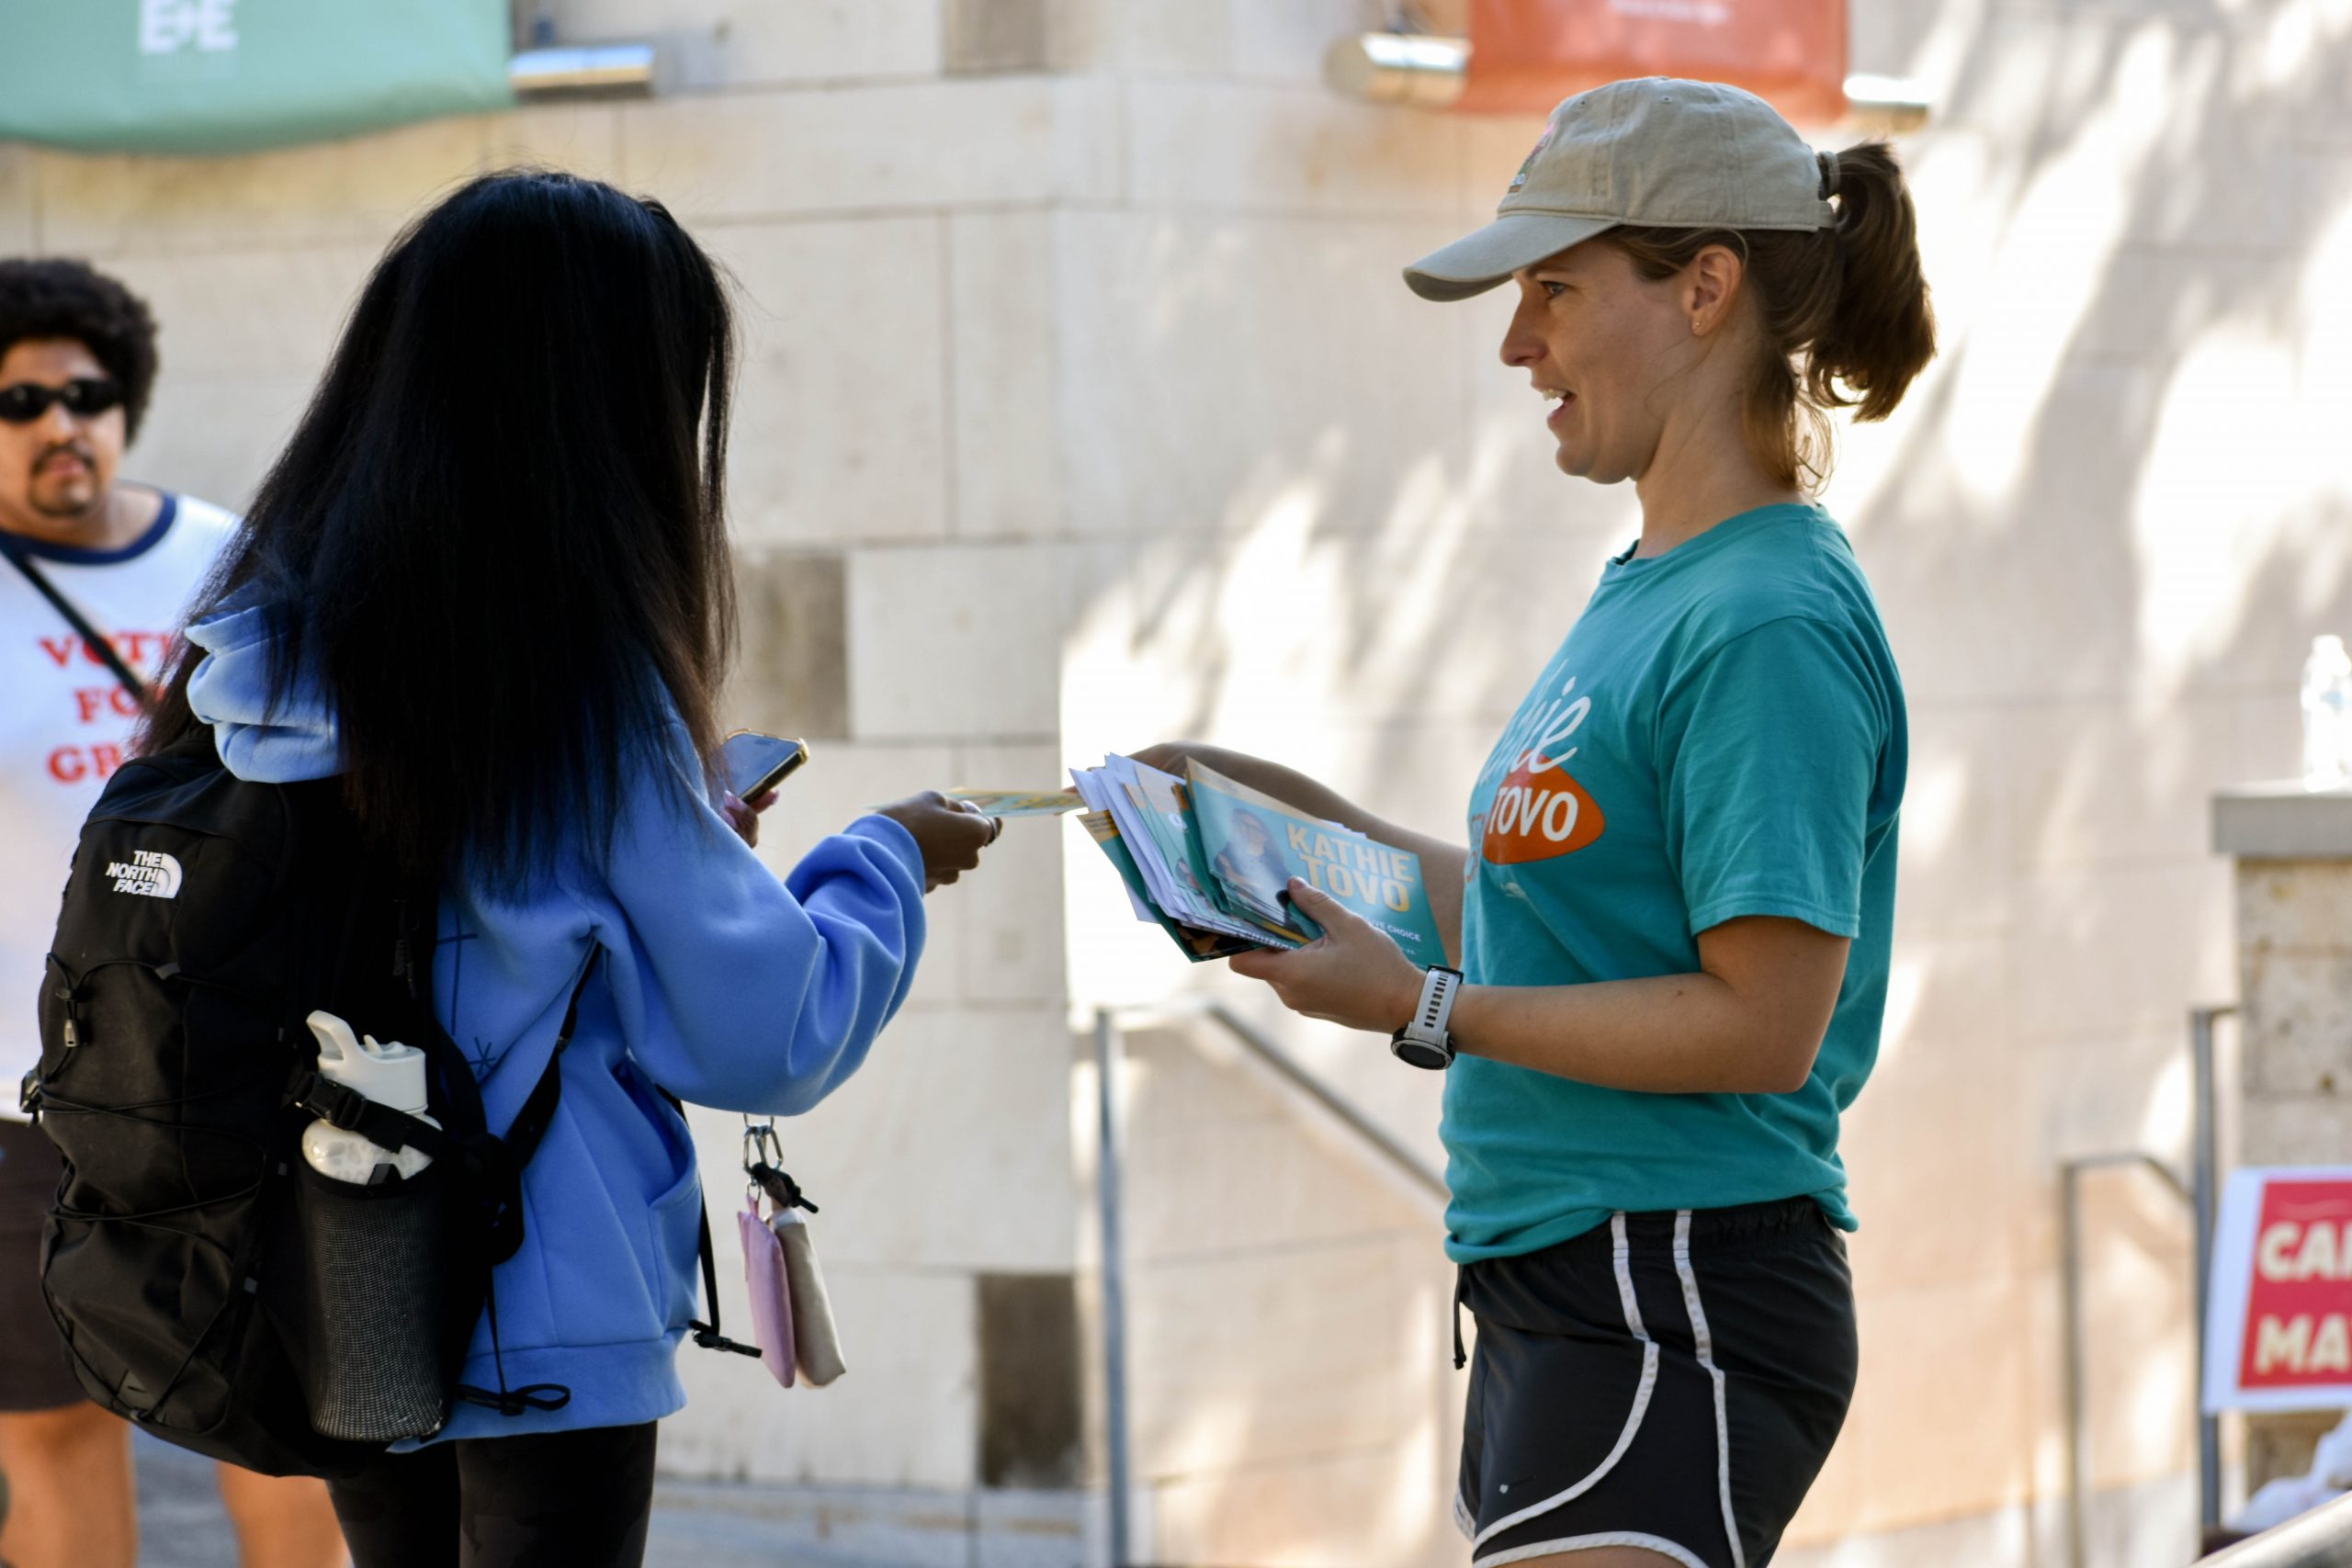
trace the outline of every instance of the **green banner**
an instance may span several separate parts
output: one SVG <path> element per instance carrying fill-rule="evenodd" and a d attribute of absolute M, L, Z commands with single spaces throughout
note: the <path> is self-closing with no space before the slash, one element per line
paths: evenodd
<path fill-rule="evenodd" d="M 194 154 L 224 153 L 328 139 L 432 117 L 511 107 L 514 99 L 507 74 L 512 39 L 509 0 L 0 0 L 0 136 L 76 149 Z"/>

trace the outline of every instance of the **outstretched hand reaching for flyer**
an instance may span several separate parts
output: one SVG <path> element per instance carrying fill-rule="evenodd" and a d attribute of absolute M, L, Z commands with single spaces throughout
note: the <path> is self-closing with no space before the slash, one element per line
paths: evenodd
<path fill-rule="evenodd" d="M 1284 1007 L 1304 1016 L 1382 1033 L 1391 1033 L 1409 1021 L 1418 1003 L 1424 975 L 1388 935 L 1302 878 L 1292 877 L 1286 890 L 1296 908 L 1324 931 L 1320 939 L 1295 950 L 1256 950 L 1231 957 L 1228 964 L 1235 973 L 1268 983 Z"/>

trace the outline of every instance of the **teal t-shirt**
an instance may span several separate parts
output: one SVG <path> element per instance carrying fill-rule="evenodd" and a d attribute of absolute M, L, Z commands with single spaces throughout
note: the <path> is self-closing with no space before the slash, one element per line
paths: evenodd
<path fill-rule="evenodd" d="M 1739 514 L 1658 557 L 1615 559 L 1490 755 L 1472 794 L 1464 923 L 1464 975 L 1473 985 L 1560 986 L 1698 971 L 1697 933 L 1738 916 L 1786 916 L 1853 941 L 1838 1004 L 1806 1085 L 1789 1094 L 1654 1094 L 1611 1089 L 1465 1055 L 1449 1069 L 1442 1131 L 1449 1158 L 1448 1254 L 1457 1262 L 1528 1253 L 1585 1232 L 1616 1211 L 1699 1209 L 1810 1195 L 1844 1228 L 1853 1228 L 1838 1148 L 1838 1122 L 1874 1065 L 1886 987 L 1907 730 L 1901 685 L 1871 592 L 1842 531 L 1817 507 L 1785 504 Z"/>

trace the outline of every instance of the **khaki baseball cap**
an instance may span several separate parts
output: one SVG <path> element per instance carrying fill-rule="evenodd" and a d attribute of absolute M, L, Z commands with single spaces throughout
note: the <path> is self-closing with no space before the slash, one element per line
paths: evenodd
<path fill-rule="evenodd" d="M 1416 293 L 1433 300 L 1456 300 L 1477 295 L 1507 280 L 1514 272 L 1617 226 L 1808 231 L 1835 226 L 1833 155 L 1818 155 L 1785 119 L 1755 95 L 1722 84 L 1655 77 L 1614 82 L 1572 96 L 1558 106 L 1498 209 L 1496 220 L 1407 266 L 1403 276 Z"/>

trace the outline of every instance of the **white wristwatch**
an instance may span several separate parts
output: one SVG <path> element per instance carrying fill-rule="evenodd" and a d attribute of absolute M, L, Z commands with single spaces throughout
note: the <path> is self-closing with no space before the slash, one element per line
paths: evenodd
<path fill-rule="evenodd" d="M 1444 1070 L 1456 1056 L 1448 1029 L 1452 1006 L 1464 979 L 1459 971 L 1434 965 L 1427 971 L 1418 1005 L 1410 1021 L 1392 1036 L 1392 1052 L 1400 1061 L 1425 1069 Z"/>

